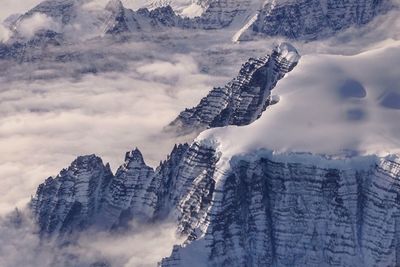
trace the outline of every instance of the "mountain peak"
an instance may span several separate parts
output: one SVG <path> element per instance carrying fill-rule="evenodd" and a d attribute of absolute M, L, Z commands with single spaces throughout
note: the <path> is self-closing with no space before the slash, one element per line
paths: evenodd
<path fill-rule="evenodd" d="M 135 148 L 135 149 L 129 152 L 126 152 L 125 158 L 125 162 L 136 162 L 143 163 L 144 165 L 144 160 L 143 156 L 141 152 L 138 148 Z"/>
<path fill-rule="evenodd" d="M 90 154 L 92 155 L 86 155 L 77 157 L 73 162 L 72 161 L 71 167 L 81 166 L 86 167 L 90 165 L 98 165 L 103 164 L 102 159 L 94 154 Z"/>
<path fill-rule="evenodd" d="M 114 12 L 119 12 L 119 11 L 124 9 L 123 3 L 119 0 L 110 0 L 106 6 L 106 10 Z"/>

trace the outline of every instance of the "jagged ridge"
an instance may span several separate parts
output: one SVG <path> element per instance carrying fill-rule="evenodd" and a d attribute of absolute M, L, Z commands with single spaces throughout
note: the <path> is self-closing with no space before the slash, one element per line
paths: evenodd
<path fill-rule="evenodd" d="M 276 0 L 272 1 L 268 1 L 258 13 L 257 19 L 253 23 L 238 39 L 244 40 L 251 37 L 254 33 L 270 36 L 283 36 L 291 39 L 314 40 L 331 36 L 338 32 L 353 26 L 359 27 L 368 23 L 380 14 L 384 14 L 395 7 L 394 3 L 390 0 L 366 0 L 341 1 L 331 0 L 324 1 L 318 0 L 313 0 L 285 1 Z"/>
<path fill-rule="evenodd" d="M 271 54 L 260 58 L 252 58 L 242 66 L 238 76 L 224 87 L 216 87 L 194 108 L 183 111 L 167 128 L 167 130 L 173 130 L 182 134 L 186 134 L 195 131 L 200 132 L 205 129 L 230 125 L 236 125 L 240 126 L 247 125 L 258 119 L 265 110 L 271 103 L 271 90 L 275 87 L 277 82 L 281 79 L 296 66 L 300 58 L 299 54 L 294 47 L 287 43 L 283 43 L 275 48 Z"/>
<path fill-rule="evenodd" d="M 170 215 L 175 216 L 173 212 L 184 195 L 192 189 L 192 185 L 195 180 L 205 177 L 213 177 L 214 164 L 218 160 L 214 150 L 197 146 L 180 145 L 175 147 L 166 161 L 162 162 L 155 171 L 144 163 L 142 155 L 137 149 L 127 154 L 125 163 L 120 167 L 114 176 L 111 172 L 108 165 L 104 166 L 100 158 L 93 155 L 80 157 L 67 169 L 62 171 L 57 177 L 48 179 L 38 187 L 37 192 L 30 205 L 42 234 L 67 237 L 64 233 L 78 232 L 89 227 L 93 227 L 105 230 L 120 226 L 133 219 L 144 222 L 167 219 Z"/>

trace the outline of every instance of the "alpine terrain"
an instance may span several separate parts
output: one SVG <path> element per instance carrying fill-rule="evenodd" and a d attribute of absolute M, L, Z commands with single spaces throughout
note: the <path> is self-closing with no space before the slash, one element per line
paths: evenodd
<path fill-rule="evenodd" d="M 0 145 L 5 151 L 0 160 L 0 239 L 0 265 L 7 267 L 31 266 L 124 267 L 155 266 L 165 267 L 258 266 L 400 266 L 400 12 L 398 3 L 390 0 L 164 0 L 47 0 L 34 2 L 29 10 L 10 9 L 0 29 Z M 58 175 L 42 179 L 57 168 L 62 169 Z M 118 156 L 133 146 L 120 163 Z"/>

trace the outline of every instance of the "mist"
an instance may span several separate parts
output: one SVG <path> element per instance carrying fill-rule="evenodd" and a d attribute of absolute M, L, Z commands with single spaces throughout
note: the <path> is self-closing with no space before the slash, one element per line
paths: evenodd
<path fill-rule="evenodd" d="M 11 214 L 0 219 L 0 266 L 5 267 L 15 267 L 38 266 L 44 267 L 65 266 L 77 266 L 81 267 L 98 266 L 129 267 L 145 267 L 156 266 L 161 259 L 170 255 L 173 245 L 182 243 L 183 240 L 176 235 L 176 230 L 173 224 L 166 223 L 162 224 L 144 226 L 136 224 L 132 221 L 130 230 L 125 230 L 123 234 L 116 232 L 109 233 L 89 232 L 83 234 L 77 239 L 66 244 L 60 245 L 57 240 L 40 239 L 33 221 L 28 212 L 15 211 Z"/>

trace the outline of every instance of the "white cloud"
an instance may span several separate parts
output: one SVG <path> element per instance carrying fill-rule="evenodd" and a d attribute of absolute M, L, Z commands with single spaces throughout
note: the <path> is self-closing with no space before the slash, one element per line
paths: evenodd
<path fill-rule="evenodd" d="M 33 15 L 20 21 L 17 27 L 17 31 L 25 37 L 30 38 L 36 34 L 39 30 L 52 30 L 57 32 L 61 30 L 61 25 L 57 22 L 51 18 L 44 14 L 40 13 L 34 13 Z"/>
<path fill-rule="evenodd" d="M 166 223 L 159 225 L 148 225 L 150 226 L 137 225 L 130 231 L 122 235 L 105 233 L 99 233 L 92 235 L 85 235 L 79 239 L 80 246 L 90 251 L 94 251 L 101 255 L 105 258 L 110 260 L 112 266 L 129 267 L 151 267 L 156 266 L 161 259 L 170 255 L 172 251 L 173 245 L 182 243 L 184 241 L 176 236 L 176 225 Z"/>
<path fill-rule="evenodd" d="M 10 36 L 10 32 L 7 28 L 0 24 L 0 42 L 4 42 L 8 40 Z"/>
<path fill-rule="evenodd" d="M 37 230 L 33 222 L 28 215 L 22 212 L 20 217 L 0 217 L 0 266 L 5 267 L 59 267 L 76 266 L 87 267 L 96 262 L 105 262 L 109 263 L 114 267 L 146 267 L 155 266 L 162 258 L 170 255 L 173 245 L 184 241 L 176 236 L 174 225 L 166 223 L 159 225 L 135 226 L 131 229 L 124 232 L 124 234 L 112 233 L 105 233 L 93 232 L 81 235 L 78 240 L 72 242 L 68 245 L 60 246 L 53 240 L 41 240 L 37 234 Z"/>

